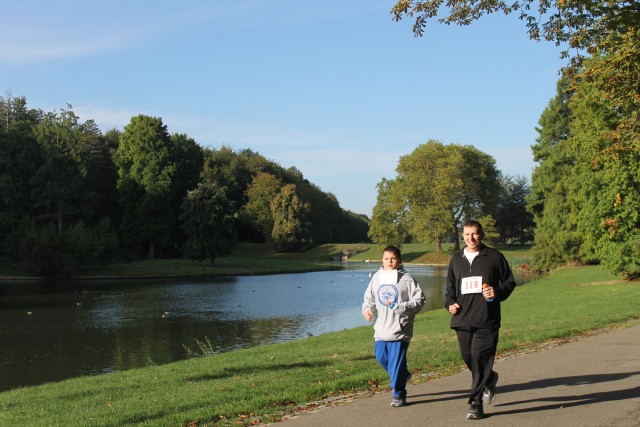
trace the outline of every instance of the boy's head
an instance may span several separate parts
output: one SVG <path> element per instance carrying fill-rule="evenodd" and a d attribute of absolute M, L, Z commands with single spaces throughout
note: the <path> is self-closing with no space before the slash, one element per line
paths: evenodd
<path fill-rule="evenodd" d="M 383 251 L 382 256 L 382 260 L 383 268 L 387 270 L 392 270 L 397 269 L 402 262 L 400 249 L 394 246 L 387 246 Z"/>

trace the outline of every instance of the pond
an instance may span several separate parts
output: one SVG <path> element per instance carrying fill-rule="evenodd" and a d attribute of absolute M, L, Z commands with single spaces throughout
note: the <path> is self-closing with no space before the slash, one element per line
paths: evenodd
<path fill-rule="evenodd" d="M 93 375 L 182 360 L 190 356 L 188 350 L 200 352 L 198 342 L 208 342 L 215 353 L 259 345 L 286 341 L 366 325 L 360 313 L 363 294 L 368 284 L 370 275 L 378 266 L 363 263 L 341 270 L 310 273 L 180 280 L 76 281 L 46 283 L 0 282 L 0 391 L 60 380 L 83 375 Z M 406 268 L 420 283 L 427 297 L 427 309 L 441 309 L 443 302 L 446 267 L 419 266 Z"/>

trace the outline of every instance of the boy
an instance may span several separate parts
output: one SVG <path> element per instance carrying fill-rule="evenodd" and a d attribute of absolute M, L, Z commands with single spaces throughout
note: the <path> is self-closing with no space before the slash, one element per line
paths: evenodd
<path fill-rule="evenodd" d="M 403 269 L 400 249 L 394 246 L 388 246 L 383 251 L 381 268 L 373 276 L 365 292 L 362 313 L 368 323 L 377 313 L 377 318 L 374 325 L 374 349 L 377 360 L 389 375 L 390 383 L 393 393 L 392 407 L 401 407 L 406 405 L 406 385 L 411 376 L 407 368 L 407 350 L 413 334 L 413 327 L 415 315 L 421 310 L 425 303 L 425 297 L 418 283 Z"/>

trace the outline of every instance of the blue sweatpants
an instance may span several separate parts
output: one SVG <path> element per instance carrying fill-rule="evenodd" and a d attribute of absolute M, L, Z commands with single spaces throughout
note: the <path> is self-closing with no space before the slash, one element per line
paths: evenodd
<path fill-rule="evenodd" d="M 407 396 L 406 384 L 409 373 L 407 366 L 407 350 L 409 346 L 409 342 L 401 341 L 384 341 L 376 340 L 374 343 L 374 349 L 376 357 L 381 366 L 387 371 L 390 381 L 390 385 L 393 391 L 393 397 L 403 398 Z"/>

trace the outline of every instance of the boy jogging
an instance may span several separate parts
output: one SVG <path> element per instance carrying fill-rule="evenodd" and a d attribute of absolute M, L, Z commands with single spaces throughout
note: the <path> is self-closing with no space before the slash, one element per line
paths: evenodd
<path fill-rule="evenodd" d="M 406 385 L 411 376 L 407 366 L 407 350 L 413 334 L 413 327 L 415 315 L 421 310 L 425 303 L 425 297 L 419 285 L 403 268 L 400 249 L 394 246 L 388 246 L 383 251 L 381 268 L 373 276 L 365 292 L 362 313 L 365 319 L 369 322 L 377 315 L 374 327 L 374 349 L 377 360 L 389 375 L 390 383 L 393 393 L 392 407 L 401 407 L 406 405 Z"/>

